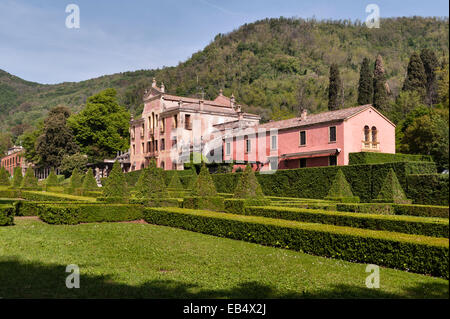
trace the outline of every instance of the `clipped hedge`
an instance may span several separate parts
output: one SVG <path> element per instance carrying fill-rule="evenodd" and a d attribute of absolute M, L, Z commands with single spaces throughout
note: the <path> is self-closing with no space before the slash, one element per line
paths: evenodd
<path fill-rule="evenodd" d="M 144 219 L 149 223 L 180 228 L 207 234 L 252 242 L 271 246 L 287 248 L 316 255 L 341 259 L 354 262 L 371 263 L 383 266 L 449 278 L 449 239 L 371 230 L 329 225 L 306 223 L 261 217 L 226 214 L 214 212 L 188 210 L 177 208 L 146 208 L 144 212 Z"/>
<path fill-rule="evenodd" d="M 243 211 L 244 213 L 246 207 L 251 206 L 257 206 L 270 205 L 271 201 L 269 199 L 259 198 L 237 199 L 232 198 L 234 199 L 225 199 L 224 202 L 224 211 L 230 213 L 239 214 L 243 214 Z"/>
<path fill-rule="evenodd" d="M 395 153 L 396 154 L 387 153 L 365 152 L 354 152 L 349 154 L 349 165 L 370 164 L 378 164 L 392 162 L 433 162 L 431 155 L 418 155 Z"/>
<path fill-rule="evenodd" d="M 336 211 L 362 213 L 377 214 L 400 215 L 418 216 L 425 217 L 430 217 L 449 218 L 449 206 L 420 205 L 410 204 L 376 203 L 364 203 L 360 204 L 336 204 Z"/>
<path fill-rule="evenodd" d="M 200 196 L 192 196 L 188 197 L 185 197 L 183 200 L 182 208 L 195 209 L 204 209 L 216 211 L 224 211 L 224 198 L 216 196 L 198 197 Z"/>
<path fill-rule="evenodd" d="M 129 203 L 132 204 L 136 204 L 145 206 L 150 207 L 182 207 L 183 201 L 183 199 L 175 198 L 168 198 L 158 199 L 154 198 L 150 199 L 142 199 L 132 198 L 134 199 L 130 199 Z"/>
<path fill-rule="evenodd" d="M 405 189 L 407 197 L 413 199 L 413 204 L 437 205 L 449 206 L 449 174 L 412 174 L 407 176 L 407 187 Z"/>
<path fill-rule="evenodd" d="M 11 205 L 0 205 L 0 226 L 6 226 L 13 225 L 14 223 L 14 213 L 15 211 L 13 206 Z"/>
<path fill-rule="evenodd" d="M 49 224 L 67 224 L 72 225 L 81 223 L 104 222 L 108 222 L 129 221 L 141 219 L 143 218 L 142 212 L 144 207 L 140 205 L 120 204 L 111 204 L 107 205 L 89 204 L 82 205 L 78 204 L 74 205 L 48 205 L 40 204 L 37 205 L 38 215 L 40 219 Z"/>
<path fill-rule="evenodd" d="M 318 210 L 283 207 L 275 207 L 247 207 L 241 214 L 300 221 L 302 222 L 328 224 L 334 225 L 377 230 L 382 230 L 403 233 L 437 237 L 449 237 L 449 224 L 447 219 L 434 219 L 419 217 L 399 216 L 395 216 L 371 214 L 358 214 Z"/>

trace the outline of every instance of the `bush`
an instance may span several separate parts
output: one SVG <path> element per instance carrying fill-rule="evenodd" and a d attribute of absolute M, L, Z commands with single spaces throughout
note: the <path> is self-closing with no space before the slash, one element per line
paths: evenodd
<path fill-rule="evenodd" d="M 33 168 L 29 167 L 28 167 L 26 171 L 26 173 L 22 181 L 21 186 L 20 188 L 25 189 L 38 189 L 38 181 L 34 174 L 34 172 Z"/>
<path fill-rule="evenodd" d="M 155 198 L 149 199 L 140 199 L 132 198 L 134 199 L 130 199 L 130 204 L 137 204 L 142 205 L 148 207 L 182 207 L 183 201 L 182 199 L 176 198 L 167 198 L 159 199 Z"/>
<path fill-rule="evenodd" d="M 278 220 L 260 217 L 225 214 L 216 212 L 196 211 L 177 208 L 146 208 L 144 212 L 144 219 L 149 223 L 180 228 L 216 236 L 248 241 L 265 245 L 292 249 L 315 255 L 341 259 L 354 262 L 371 263 L 383 266 L 449 278 L 449 258 L 448 239 L 405 234 L 337 226 L 295 222 L 297 221 Z"/>
<path fill-rule="evenodd" d="M 247 165 L 244 171 L 241 175 L 239 179 L 236 187 L 234 191 L 234 198 L 263 198 L 264 196 L 260 185 L 255 175 L 255 174 L 250 165 Z"/>
<path fill-rule="evenodd" d="M 224 211 L 224 200 L 222 197 L 212 196 L 200 197 L 197 196 L 193 197 L 185 197 L 183 200 L 183 205 L 181 205 L 185 208 L 196 209 L 204 209 L 216 211 Z"/>
<path fill-rule="evenodd" d="M 82 205 L 78 204 L 66 205 L 45 205 L 41 204 L 37 206 L 39 218 L 45 222 L 51 224 L 67 224 L 72 225 L 81 223 L 104 222 L 112 222 L 138 220 L 143 218 L 142 212 L 143 208 L 141 205 L 118 204 L 110 205 L 92 204 Z"/>
<path fill-rule="evenodd" d="M 375 202 L 381 202 L 404 203 L 410 203 L 405 194 L 399 182 L 395 173 L 392 168 L 391 168 L 376 199 Z"/>
<path fill-rule="evenodd" d="M 185 193 L 185 191 L 178 174 L 175 172 L 172 176 L 172 177 L 168 186 L 168 188 L 172 197 L 184 197 Z"/>
<path fill-rule="evenodd" d="M 135 196 L 137 198 L 157 198 L 168 197 L 167 191 L 164 178 L 162 173 L 162 169 L 156 167 L 156 161 L 153 159 L 150 163 L 149 168 L 143 169 L 135 188 L 136 191 Z"/>
<path fill-rule="evenodd" d="M 124 175 L 120 166 L 119 162 L 116 161 L 114 164 L 110 174 L 105 182 L 105 186 L 102 187 L 103 195 L 109 202 L 125 202 L 129 200 L 130 194 Z"/>
<path fill-rule="evenodd" d="M 20 185 L 21 187 L 23 177 L 22 172 L 22 168 L 20 167 L 15 167 L 13 171 L 13 175 L 12 186 L 14 188 L 20 188 Z"/>
<path fill-rule="evenodd" d="M 438 237 L 449 237 L 449 227 L 448 220 L 442 219 L 432 219 L 421 217 L 399 216 L 395 216 L 371 214 L 360 214 L 296 208 L 280 207 L 246 207 L 242 214 L 299 221 L 303 222 L 314 223 L 328 224 L 376 230 L 381 230 L 411 234 Z"/>
<path fill-rule="evenodd" d="M 0 226 L 6 226 L 13 225 L 14 223 L 14 207 L 11 205 L 0 205 Z"/>
<path fill-rule="evenodd" d="M 352 192 L 351 187 L 347 181 L 341 169 L 339 169 L 336 174 L 334 178 L 333 184 L 331 186 L 325 199 L 342 202 L 359 202 L 359 197 L 353 196 Z"/>
<path fill-rule="evenodd" d="M 256 199 L 236 199 L 232 198 L 234 199 L 225 199 L 224 202 L 224 211 L 228 213 L 239 214 L 243 214 L 245 210 L 246 207 L 251 206 L 257 206 L 270 205 L 270 201 L 271 200 L 262 198 Z"/>
<path fill-rule="evenodd" d="M 394 204 L 393 206 L 394 214 L 399 215 L 421 216 L 426 217 L 434 217 L 449 218 L 449 207 L 442 206 L 422 205 Z"/>
<path fill-rule="evenodd" d="M 407 186 L 406 191 L 408 198 L 412 198 L 414 204 L 438 205 L 449 206 L 449 174 L 423 174 L 421 175 L 415 174 L 407 176 Z"/>
<path fill-rule="evenodd" d="M 192 193 L 191 191 L 192 196 L 209 197 L 213 197 L 217 196 L 217 192 L 213 181 L 208 169 L 207 168 L 205 164 L 203 164 L 201 168 L 200 172 L 193 186 Z"/>
<path fill-rule="evenodd" d="M 9 177 L 10 178 L 9 172 L 3 167 L 0 167 L 0 186 L 9 186 L 11 185 L 10 181 Z"/>
<path fill-rule="evenodd" d="M 392 215 L 394 214 L 393 205 L 389 203 L 363 203 L 359 204 L 343 203 L 339 203 L 335 205 L 337 211 L 348 212 L 352 212 L 368 214 L 373 214 Z"/>
<path fill-rule="evenodd" d="M 358 152 L 356 153 L 349 153 L 349 165 L 368 164 L 378 164 L 392 162 L 433 162 L 431 155 L 418 155 L 395 153 L 396 154 L 386 153 L 364 152 Z"/>
<path fill-rule="evenodd" d="M 94 174 L 92 168 L 89 168 L 84 178 L 82 186 L 82 193 L 84 194 L 88 192 L 94 192 L 98 191 L 99 188 L 98 187 L 97 182 L 94 176 Z"/>
<path fill-rule="evenodd" d="M 50 187 L 55 187 L 59 185 L 58 178 L 54 170 L 52 169 L 50 173 L 45 181 L 46 190 L 47 189 Z"/>
<path fill-rule="evenodd" d="M 69 185 L 67 189 L 67 193 L 70 194 L 82 195 L 80 193 L 81 188 L 83 184 L 83 177 L 78 168 L 75 168 L 72 172 L 72 174 L 69 180 Z"/>

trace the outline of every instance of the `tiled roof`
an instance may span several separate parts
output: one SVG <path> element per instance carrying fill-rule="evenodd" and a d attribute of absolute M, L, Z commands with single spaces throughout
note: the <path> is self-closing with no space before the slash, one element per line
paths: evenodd
<path fill-rule="evenodd" d="M 300 117 L 279 121 L 269 122 L 264 124 L 258 125 L 258 128 L 262 128 L 269 129 L 274 128 L 283 129 L 309 125 L 328 122 L 342 120 L 346 119 L 373 106 L 371 104 L 337 110 L 314 114 L 308 114 L 305 120 Z"/>

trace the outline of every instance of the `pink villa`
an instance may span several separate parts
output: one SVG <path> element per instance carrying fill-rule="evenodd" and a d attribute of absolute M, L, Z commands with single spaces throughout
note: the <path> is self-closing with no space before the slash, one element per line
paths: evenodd
<path fill-rule="evenodd" d="M 366 105 L 309 115 L 305 109 L 300 117 L 290 119 L 259 124 L 260 116 L 242 112 L 240 104 L 236 104 L 234 97 L 229 98 L 220 93 L 214 101 L 169 95 L 164 92 L 164 85 L 158 88 L 154 79 L 151 89 L 144 95 L 144 109 L 141 119 L 132 119 L 130 127 L 131 144 L 130 149 L 130 157 L 131 171 L 147 167 L 151 158 L 156 159 L 158 166 L 168 170 L 173 169 L 184 170 L 184 162 L 189 161 L 191 152 L 201 153 L 210 160 L 217 162 L 233 162 L 236 168 L 250 163 L 254 169 L 259 171 L 333 165 L 348 165 L 350 152 L 372 152 L 395 153 L 395 125 L 371 105 Z"/>

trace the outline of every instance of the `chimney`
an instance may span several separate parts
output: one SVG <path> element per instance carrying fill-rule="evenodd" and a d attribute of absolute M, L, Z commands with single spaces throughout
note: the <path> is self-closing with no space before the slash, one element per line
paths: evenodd
<path fill-rule="evenodd" d="M 302 109 L 301 114 L 301 120 L 306 120 L 307 118 L 307 109 Z"/>
<path fill-rule="evenodd" d="M 221 88 L 219 91 L 219 96 L 223 96 L 223 91 Z"/>
<path fill-rule="evenodd" d="M 183 106 L 182 105 L 182 99 L 179 99 L 178 104 L 179 107 Z"/>
<path fill-rule="evenodd" d="M 163 81 L 161 84 L 161 89 L 160 89 L 162 93 L 165 93 L 165 87 Z"/>
<path fill-rule="evenodd" d="M 235 107 L 235 99 L 234 94 L 232 94 L 230 100 L 231 107 L 234 111 Z"/>
<path fill-rule="evenodd" d="M 204 101 L 205 100 L 201 99 L 199 101 L 199 107 L 201 111 L 204 109 Z"/>
<path fill-rule="evenodd" d="M 156 80 L 153 76 L 152 87 L 155 88 L 156 88 Z"/>

